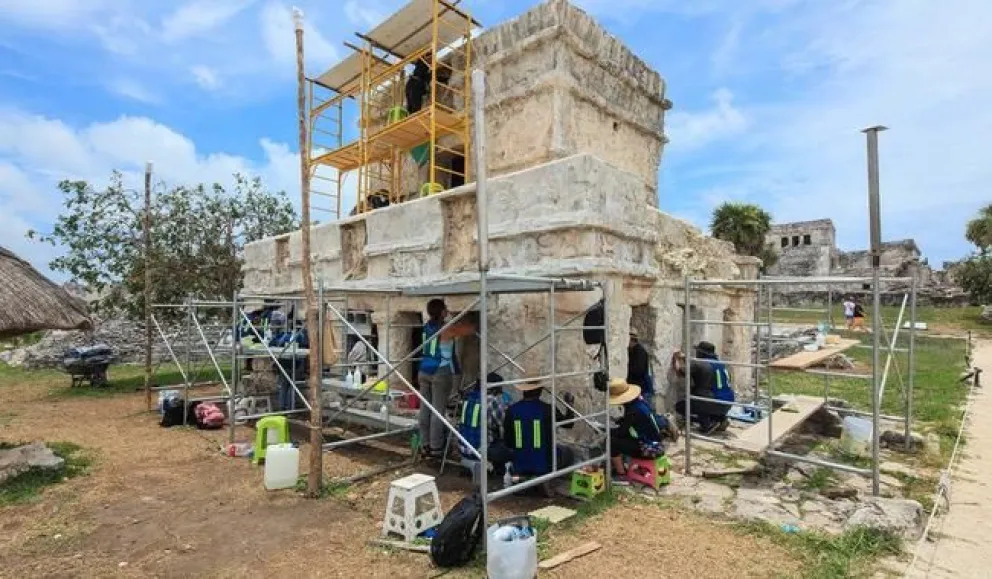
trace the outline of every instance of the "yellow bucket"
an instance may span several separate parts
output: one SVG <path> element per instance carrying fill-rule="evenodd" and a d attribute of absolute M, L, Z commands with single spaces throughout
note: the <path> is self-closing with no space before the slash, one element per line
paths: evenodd
<path fill-rule="evenodd" d="M 386 392 L 388 388 L 387 382 L 384 380 L 379 380 L 372 389 L 373 393 L 382 394 Z"/>
<path fill-rule="evenodd" d="M 422 186 L 420 191 L 421 197 L 424 197 L 444 191 L 444 187 L 437 183 L 424 183 Z"/>

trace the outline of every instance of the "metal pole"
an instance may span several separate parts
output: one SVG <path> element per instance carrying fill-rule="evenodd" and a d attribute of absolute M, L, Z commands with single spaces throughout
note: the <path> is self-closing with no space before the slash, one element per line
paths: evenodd
<path fill-rule="evenodd" d="M 153 340 L 152 336 L 151 319 L 152 315 L 151 300 L 152 277 L 151 271 L 151 184 L 153 165 L 149 160 L 146 164 L 144 183 L 143 251 L 144 286 L 143 290 L 144 302 L 145 333 L 144 356 L 144 383 L 146 403 L 146 410 L 151 411 L 152 353 Z"/>
<path fill-rule="evenodd" d="M 684 407 L 685 441 L 684 474 L 687 476 L 691 475 L 691 439 L 692 435 L 691 428 L 691 376 L 689 359 L 691 356 L 690 352 L 691 342 L 690 334 L 691 328 L 691 308 L 690 304 L 691 288 L 690 276 L 686 275 L 684 283 L 683 347 L 684 361 L 683 365 L 684 375 L 684 388 L 685 392 Z"/>
<path fill-rule="evenodd" d="M 828 282 L 827 286 L 826 317 L 827 325 L 827 332 L 833 331 L 832 312 L 832 286 Z M 824 402 L 825 404 L 829 401 L 830 378 L 829 374 L 824 374 Z"/>
<path fill-rule="evenodd" d="M 480 279 L 479 287 L 480 331 L 481 336 L 480 345 L 479 380 L 481 399 L 483 406 L 480 438 L 481 464 L 482 475 L 479 480 L 482 503 L 482 529 L 488 528 L 488 454 L 488 429 L 489 425 L 487 372 L 488 362 L 488 297 L 487 278 L 489 267 L 487 173 L 487 156 L 485 110 L 484 104 L 485 94 L 485 74 L 480 68 L 472 71 L 472 105 L 475 124 L 475 163 L 478 264 Z M 483 531 L 483 551 L 487 548 L 487 532 Z"/>
<path fill-rule="evenodd" d="M 604 454 L 605 466 L 604 471 L 605 475 L 606 487 L 608 491 L 612 489 L 612 458 L 609 422 L 610 420 L 610 411 L 609 388 L 607 387 L 603 394 L 603 419 L 606 425 L 603 434 L 604 438 L 605 456 Z M 610 325 L 609 306 L 612 302 L 613 297 L 612 286 L 604 283 L 601 287 L 604 315 L 603 331 L 604 341 L 610 334 Z M 600 360 L 602 370 L 608 378 L 610 375 L 610 370 L 608 348 Z"/>
<path fill-rule="evenodd" d="M 187 294 L 186 306 L 187 314 L 185 317 L 186 325 L 185 348 L 185 353 L 186 375 L 189 376 L 192 370 L 191 361 L 191 342 L 192 332 L 190 322 L 194 314 L 191 294 Z M 188 420 L 187 413 L 188 408 L 187 399 L 188 401 L 189 380 L 186 380 L 183 387 L 184 391 L 183 425 L 185 426 Z"/>
<path fill-rule="evenodd" d="M 231 369 L 231 390 L 232 394 L 229 400 L 229 442 L 233 444 L 235 441 L 236 432 L 235 407 L 240 383 L 239 376 L 240 372 L 238 356 L 240 341 L 237 329 L 239 320 L 238 313 L 238 294 L 235 290 L 232 301 L 231 354 L 232 371 Z"/>
<path fill-rule="evenodd" d="M 552 437 L 552 472 L 557 471 L 558 466 L 557 455 L 557 413 L 556 364 L 556 337 L 555 326 L 556 322 L 555 318 L 556 298 L 554 285 L 552 285 L 549 291 L 549 322 L 551 335 L 549 343 L 550 347 L 550 364 L 552 405 L 552 427 L 551 431 Z"/>
<path fill-rule="evenodd" d="M 379 349 L 382 350 L 382 343 L 383 335 L 385 336 L 385 350 L 387 358 L 392 356 L 390 344 L 391 344 L 391 313 L 392 309 L 391 304 L 392 296 L 386 296 L 386 313 L 385 332 L 382 334 L 378 334 L 380 340 Z M 386 408 L 386 431 L 390 433 L 392 424 L 391 419 L 391 409 L 392 403 L 391 390 L 387 380 L 386 385 L 386 398 L 384 403 Z M 378 367 L 379 369 L 378 360 L 376 360 L 376 383 L 380 382 Z"/>
<path fill-rule="evenodd" d="M 914 386 L 915 364 L 915 344 L 917 317 L 916 305 L 917 297 L 917 281 L 915 276 L 911 286 L 910 313 L 910 331 L 907 357 L 908 373 L 905 395 L 905 421 L 904 438 L 905 450 L 908 452 L 911 448 L 911 433 Z"/>
<path fill-rule="evenodd" d="M 867 137 L 867 153 L 869 196 L 870 232 L 872 262 L 873 330 L 872 342 L 873 348 L 872 358 L 873 364 L 872 372 L 873 378 L 873 401 L 872 472 L 872 490 L 874 496 L 878 496 L 880 488 L 879 457 L 880 371 L 880 334 L 881 330 L 880 315 L 880 261 L 881 239 L 878 150 L 878 133 L 886 129 L 882 126 L 876 126 L 863 130 Z"/>
<path fill-rule="evenodd" d="M 773 424 L 774 404 L 774 377 L 771 370 L 773 325 L 774 321 L 774 286 L 769 285 L 768 290 L 768 341 L 767 345 L 768 349 L 768 365 L 765 370 L 768 384 L 768 404 L 767 411 L 769 443 L 769 450 L 774 440 Z"/>

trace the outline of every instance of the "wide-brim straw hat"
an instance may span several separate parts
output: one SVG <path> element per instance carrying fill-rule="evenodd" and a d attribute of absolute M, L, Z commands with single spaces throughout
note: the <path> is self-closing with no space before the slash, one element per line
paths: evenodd
<path fill-rule="evenodd" d="M 628 384 L 624 379 L 618 378 L 613 378 L 609 383 L 609 404 L 616 406 L 623 405 L 636 399 L 641 395 L 641 389 L 639 386 Z"/>
<path fill-rule="evenodd" d="M 515 384 L 516 389 L 522 392 L 537 390 L 542 388 L 545 386 L 538 375 L 527 373 L 522 378 L 528 381 Z"/>

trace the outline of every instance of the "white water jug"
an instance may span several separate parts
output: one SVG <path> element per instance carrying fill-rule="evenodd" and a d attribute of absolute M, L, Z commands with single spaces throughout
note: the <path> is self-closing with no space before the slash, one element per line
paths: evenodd
<path fill-rule="evenodd" d="M 267 490 L 274 490 L 292 488 L 296 485 L 299 474 L 299 449 L 292 446 L 292 444 L 287 443 L 267 446 L 264 473 L 264 485 Z"/>

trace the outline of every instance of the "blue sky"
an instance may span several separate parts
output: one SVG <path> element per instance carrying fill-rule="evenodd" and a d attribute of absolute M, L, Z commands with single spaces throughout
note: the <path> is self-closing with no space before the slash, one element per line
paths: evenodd
<path fill-rule="evenodd" d="M 832 217 L 842 249 L 864 248 L 867 237 L 866 178 L 863 127 L 879 123 L 892 127 L 881 139 L 884 238 L 916 238 L 933 265 L 968 254 L 962 226 L 981 204 L 991 201 L 992 69 L 992 3 L 985 0 L 747 0 L 575 0 L 664 76 L 674 108 L 667 117 L 668 145 L 663 155 L 659 196 L 662 209 L 705 227 L 711 209 L 724 200 L 752 201 L 766 207 L 778 222 Z M 0 242 L 44 270 L 57 250 L 24 240 L 27 229 L 48 230 L 61 205 L 54 183 L 63 178 L 81 178 L 103 184 L 112 169 L 121 169 L 136 187 L 145 160 L 154 160 L 158 177 L 171 183 L 228 181 L 234 171 L 258 174 L 273 188 L 297 192 L 294 56 L 290 3 L 277 0 L 18 0 L 0 3 Z M 307 16 L 308 73 L 317 74 L 347 53 L 343 43 L 399 6 L 402 0 L 296 0 Z M 464 0 L 482 24 L 492 25 L 527 10 L 534 0 Z"/>

